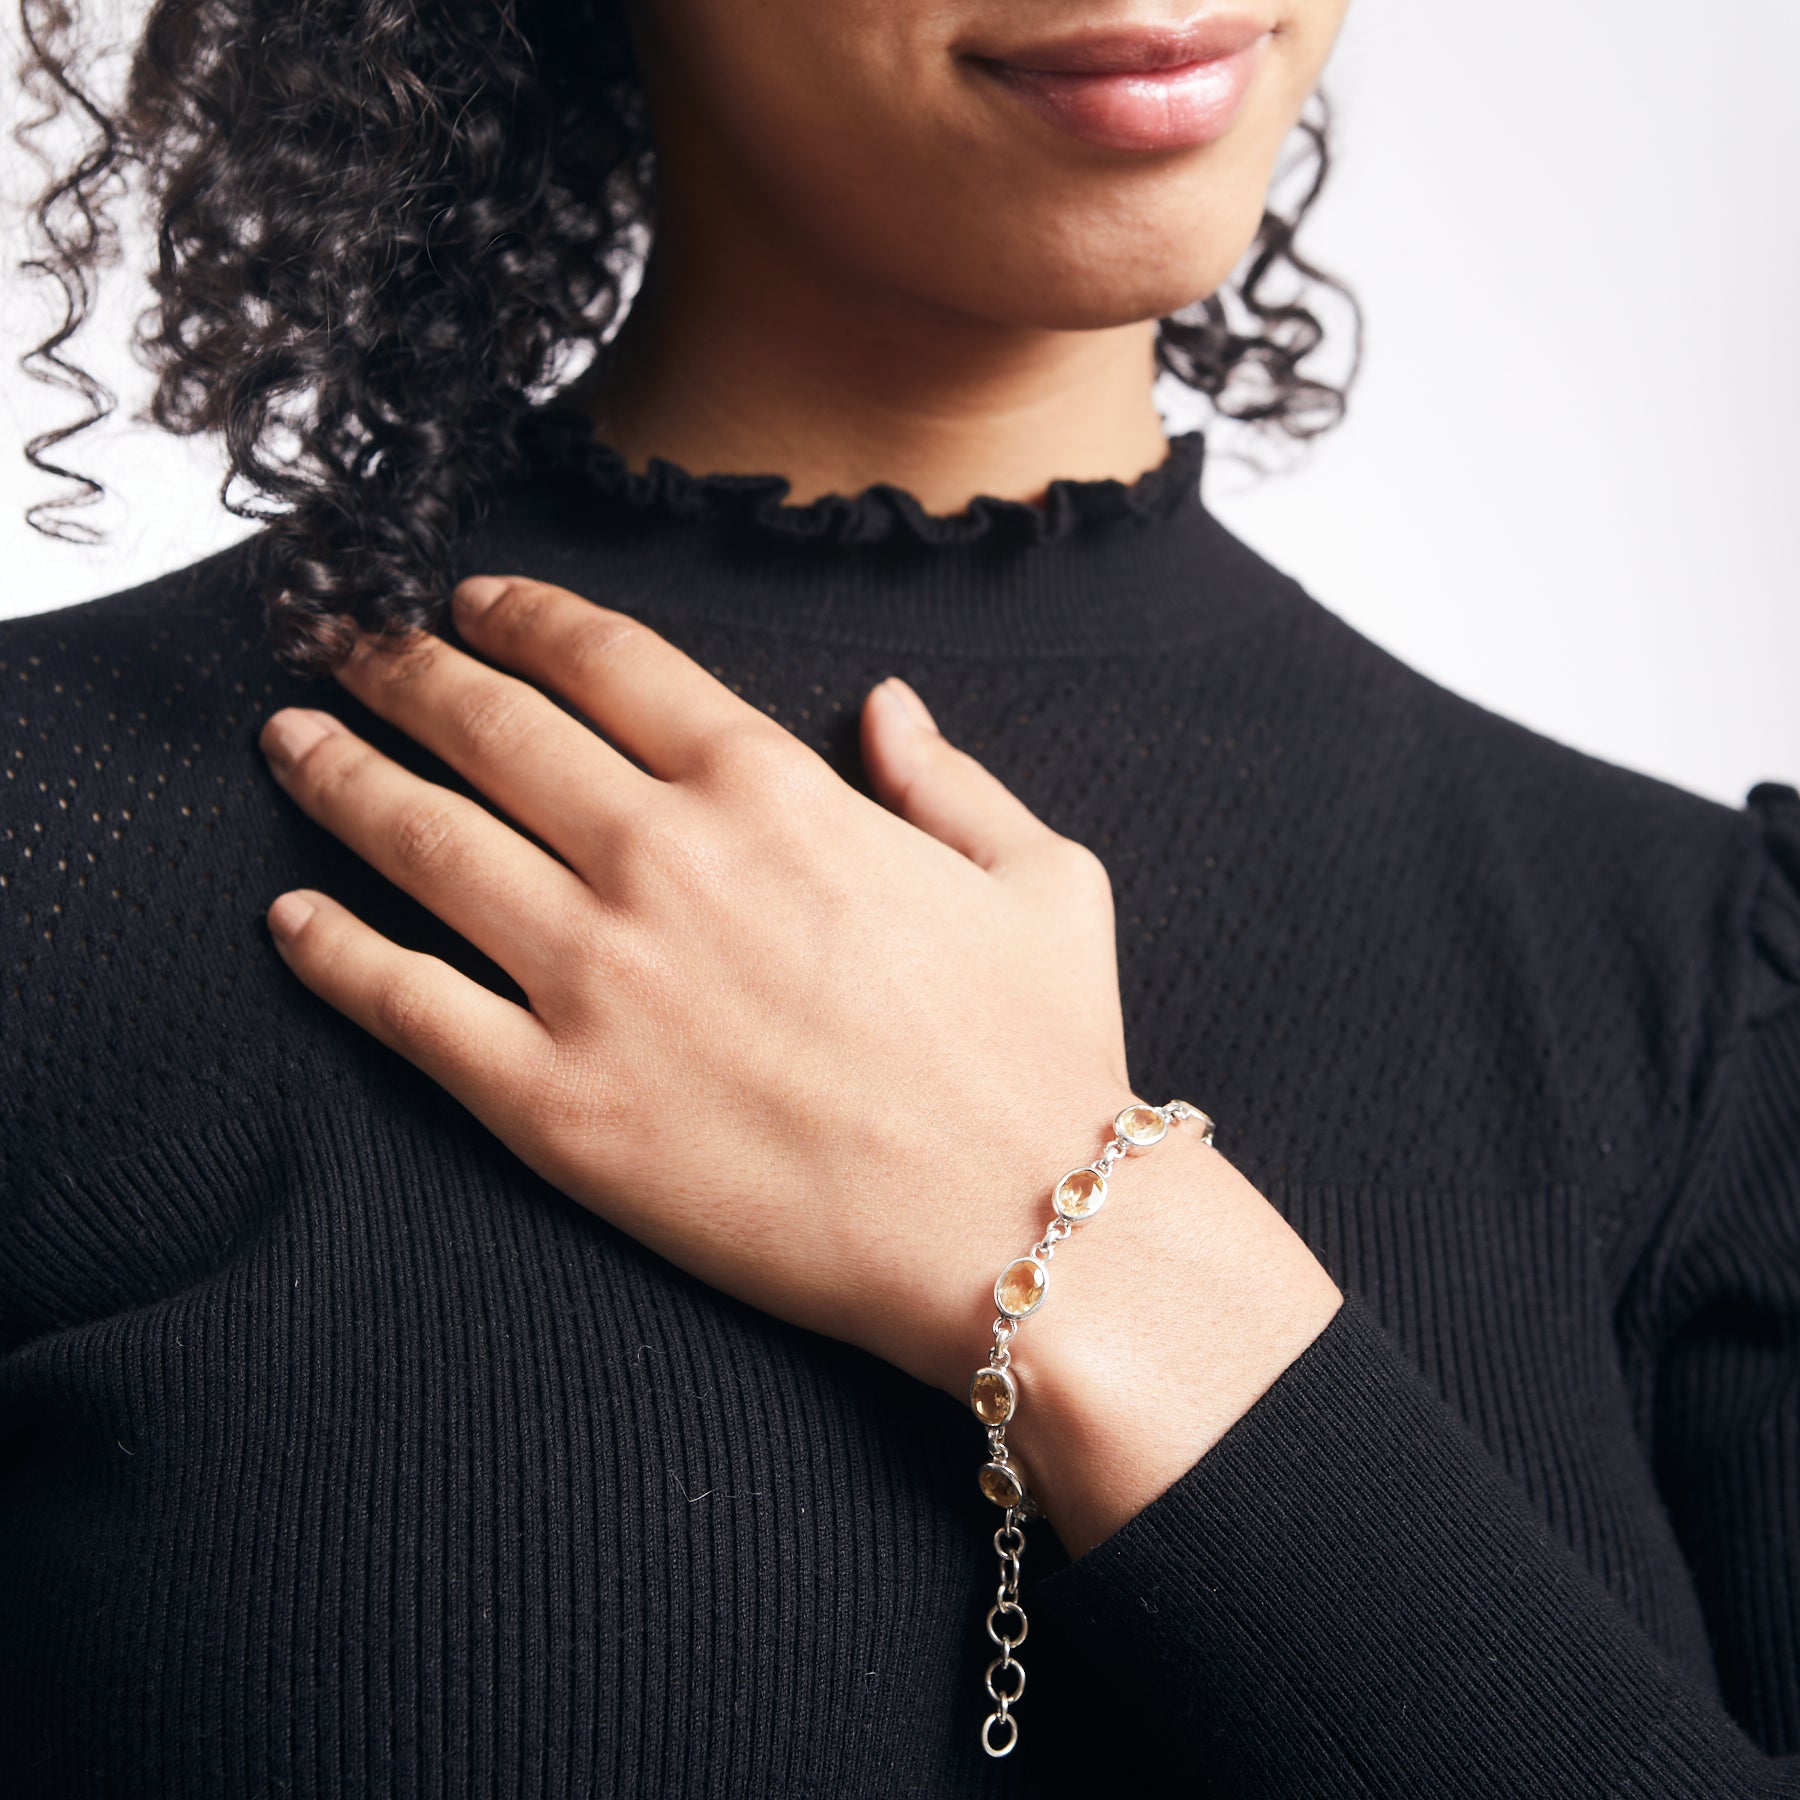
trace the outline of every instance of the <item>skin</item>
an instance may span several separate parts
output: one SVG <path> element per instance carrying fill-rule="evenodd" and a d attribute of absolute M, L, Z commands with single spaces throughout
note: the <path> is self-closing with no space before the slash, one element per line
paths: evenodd
<path fill-rule="evenodd" d="M 921 698 L 896 680 L 865 697 L 860 738 L 874 798 L 652 631 L 603 602 L 520 576 L 462 582 L 455 621 L 476 657 L 429 633 L 362 645 L 336 678 L 357 699 L 431 749 L 555 855 L 482 806 L 405 770 L 325 713 L 283 708 L 258 740 L 295 803 L 504 967 L 529 997 L 529 1011 L 381 935 L 317 889 L 280 895 L 267 915 L 282 955 L 309 989 L 438 1081 L 546 1180 L 702 1279 L 786 1320 L 860 1346 L 961 1399 L 989 1344 L 995 1274 L 1042 1234 L 1055 1180 L 1099 1152 L 1134 1091 L 1122 1023 L 1110 882 L 1097 856 L 1051 829 L 934 726 Z M 1275 157 L 1335 39 L 1343 4 L 1271 0 L 1275 35 L 1233 128 L 1211 145 L 1148 156 L 1079 143 L 973 81 L 956 48 L 1015 43 L 1073 23 L 1178 20 L 1174 6 L 1089 13 L 908 0 L 659 1 L 634 19 L 664 174 L 656 252 L 615 361 L 575 395 L 637 467 L 657 453 L 693 469 L 787 473 L 795 501 L 889 479 L 944 512 L 983 492 L 1035 499 L 1055 476 L 1131 478 L 1165 453 L 1150 390 L 1154 319 L 1217 288 L 1253 237 Z M 1343 1299 L 1323 1267 L 1264 1197 L 1190 1124 L 1116 1166 L 1107 1210 L 1057 1250 L 1050 1297 L 1012 1346 L 1023 1399 L 1008 1438 L 1059 1538 L 1077 1556 L 1116 1531 L 1196 1462 L 1317 1336 Z M 550 703 L 546 689 L 572 700 L 598 733 Z"/>
<path fill-rule="evenodd" d="M 620 369 L 597 369 L 569 398 L 589 405 L 603 434 L 639 468 L 655 453 L 695 470 L 787 474 L 796 502 L 886 479 L 909 488 L 929 510 L 958 511 L 978 492 L 1035 500 L 1055 476 L 1129 479 L 1163 458 L 1164 436 L 1151 396 L 1155 320 L 1218 290 L 1255 236 L 1276 160 L 1339 34 L 1348 0 L 1115 0 L 1114 5 L 982 0 L 640 0 L 629 9 L 658 154 L 659 218 L 644 285 L 619 336 Z M 1001 52 L 1085 26 L 1167 25 L 1230 11 L 1272 28 L 1253 83 L 1230 129 L 1211 145 L 1148 156 L 1098 148 L 1058 131 L 1003 93 L 960 52 Z"/>

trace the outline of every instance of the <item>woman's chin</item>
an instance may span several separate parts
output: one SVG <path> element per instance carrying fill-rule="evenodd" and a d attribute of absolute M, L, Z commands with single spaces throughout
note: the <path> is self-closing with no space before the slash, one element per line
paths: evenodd
<path fill-rule="evenodd" d="M 1136 237 L 1127 244 L 1111 237 L 1088 245 L 1065 243 L 1048 256 L 1027 251 L 1015 257 L 993 250 L 975 270 L 963 263 L 963 279 L 946 287 L 934 278 L 930 298 L 958 311 L 1016 329 L 1069 332 L 1107 330 L 1165 317 L 1220 290 L 1243 257 L 1254 237 L 1254 222 L 1240 240 L 1196 244 L 1189 255 L 1175 256 Z"/>

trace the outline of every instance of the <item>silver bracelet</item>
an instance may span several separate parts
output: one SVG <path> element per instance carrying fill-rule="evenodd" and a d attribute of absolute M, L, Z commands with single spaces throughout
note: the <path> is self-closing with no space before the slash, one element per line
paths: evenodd
<path fill-rule="evenodd" d="M 1113 1122 L 1114 1136 L 1094 1162 L 1066 1173 L 1051 1194 L 1055 1215 L 1041 1238 L 1026 1255 L 1007 1264 L 995 1282 L 994 1342 L 986 1362 L 971 1378 L 968 1403 L 988 1434 L 989 1458 L 977 1476 L 982 1495 L 1005 1510 L 1005 1521 L 993 1536 L 1001 1572 L 994 1605 L 987 1610 L 987 1634 L 1001 1651 L 986 1668 L 985 1687 L 996 1708 L 984 1718 L 979 1734 L 983 1750 L 996 1759 L 1010 1753 L 1018 1741 L 1018 1724 L 1011 1711 L 1025 1691 L 1025 1669 L 1014 1653 L 1027 1637 L 1028 1623 L 1018 1597 L 1020 1562 L 1025 1546 L 1024 1522 L 1040 1514 L 1019 1467 L 1012 1459 L 1004 1435 L 1019 1403 L 1018 1381 L 1011 1369 L 1010 1345 L 1021 1321 L 1042 1306 L 1048 1292 L 1047 1266 L 1059 1242 L 1103 1209 L 1113 1164 L 1131 1150 L 1158 1144 L 1174 1122 L 1192 1119 L 1202 1124 L 1202 1143 L 1213 1144 L 1214 1120 L 1184 1100 L 1173 1100 L 1160 1107 L 1135 1103 L 1118 1112 Z"/>

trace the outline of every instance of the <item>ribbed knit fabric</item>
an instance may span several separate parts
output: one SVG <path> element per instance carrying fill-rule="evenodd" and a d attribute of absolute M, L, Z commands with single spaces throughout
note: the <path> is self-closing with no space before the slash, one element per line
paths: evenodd
<path fill-rule="evenodd" d="M 0 1298 L 0 1786 L 17 1795 L 320 1796 L 1635 1795 L 1800 1794 L 1800 791 L 1765 782 L 1733 809 L 1576 752 L 1447 692 L 1364 638 L 1226 531 L 1201 504 L 1198 433 L 1137 482 L 1057 482 L 1042 506 L 985 498 L 943 519 L 892 487 L 791 506 L 780 478 L 630 471 L 571 411 L 532 420 L 533 472 L 466 541 L 457 572 L 529 572 L 643 617 L 863 785 L 855 717 L 873 681 L 904 674 L 952 736 L 1113 873 L 1131 1076 L 1143 1096 L 1193 1098 L 1219 1120 L 1218 1146 L 1294 1225 L 1350 1296 L 1325 1332 L 1203 1459 L 1116 1535 L 1071 1565 L 1045 1525 L 1030 1529 L 1021 1748 L 997 1764 L 976 1747 L 996 1512 L 975 1491 L 980 1429 L 955 1399 L 710 1291 L 551 1190 L 426 1078 L 312 996 L 284 967 L 262 920 L 277 891 L 309 884 L 518 998 L 511 980 L 304 816 L 269 776 L 255 734 L 280 704 L 325 706 L 433 780 L 474 791 L 331 681 L 295 678 L 263 648 L 250 544 L 133 589 L 2 626 Z M 1145 1269 L 1144 1405 L 1153 1400 L 1168 1270 Z M 1038 1219 L 994 1220 L 996 1268 Z M 1067 1120 L 1072 1158 L 1096 1148 L 1099 1118 Z"/>

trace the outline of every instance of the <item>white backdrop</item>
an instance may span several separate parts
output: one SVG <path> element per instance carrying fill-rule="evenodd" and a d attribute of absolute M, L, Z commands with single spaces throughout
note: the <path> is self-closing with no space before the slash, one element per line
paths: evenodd
<path fill-rule="evenodd" d="M 1787 91 L 1800 57 L 1800 10 L 1785 0 L 1737 0 L 1698 17 L 1664 0 L 1518 0 L 1503 13 L 1427 0 L 1356 0 L 1324 82 L 1336 106 L 1335 169 L 1305 247 L 1356 286 L 1367 314 L 1366 363 L 1347 422 L 1287 472 L 1258 478 L 1217 446 L 1204 492 L 1228 524 L 1357 627 L 1448 686 L 1569 743 L 1736 804 L 1755 779 L 1800 780 L 1800 465 L 1790 423 L 1800 416 L 1800 358 L 1790 341 L 1800 289 L 1800 114 Z M 34 612 L 114 591 L 203 555 L 249 530 L 217 505 L 222 465 L 212 446 L 179 442 L 129 420 L 148 386 L 125 352 L 144 252 L 134 233 L 71 357 L 109 382 L 122 401 L 111 421 L 62 445 L 63 458 L 106 483 L 107 499 L 70 515 L 110 533 L 98 548 L 56 544 L 24 523 L 23 508 L 60 490 L 22 460 L 24 438 L 79 411 L 76 400 L 23 377 L 16 360 L 52 319 L 49 283 L 15 269 L 24 245 L 20 198 L 37 171 L 7 142 L 6 281 L 1 305 L 0 614 Z M 1179 391 L 1164 385 L 1172 425 L 1191 422 Z"/>

